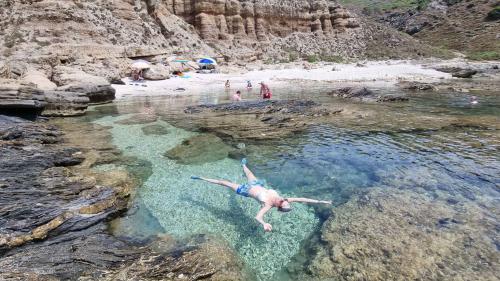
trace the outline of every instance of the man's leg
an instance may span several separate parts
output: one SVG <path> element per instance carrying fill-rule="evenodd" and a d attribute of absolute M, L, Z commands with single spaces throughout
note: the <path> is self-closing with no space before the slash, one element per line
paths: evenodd
<path fill-rule="evenodd" d="M 221 180 L 211 179 L 199 177 L 199 179 L 215 184 L 231 188 L 234 191 L 236 191 L 239 186 L 238 184 L 230 182 L 225 180 Z"/>
<path fill-rule="evenodd" d="M 257 179 L 254 174 L 250 171 L 246 165 L 246 159 L 245 157 L 242 161 L 242 166 L 245 174 L 249 183 L 257 180 Z"/>

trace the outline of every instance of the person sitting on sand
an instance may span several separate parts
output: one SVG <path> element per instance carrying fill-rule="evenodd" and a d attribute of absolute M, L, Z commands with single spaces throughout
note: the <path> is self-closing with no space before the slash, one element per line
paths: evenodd
<path fill-rule="evenodd" d="M 140 81 L 145 79 L 142 76 L 142 70 L 138 69 L 132 69 L 131 78 L 132 76 L 132 81 Z"/>
<path fill-rule="evenodd" d="M 271 99 L 272 95 L 271 91 L 268 85 L 263 82 L 259 83 L 261 86 L 260 91 L 260 95 L 261 95 L 263 99 Z"/>
<path fill-rule="evenodd" d="M 230 83 L 228 79 L 225 83 L 225 87 L 226 89 L 230 88 Z"/>
<path fill-rule="evenodd" d="M 242 100 L 241 95 L 241 91 L 238 90 L 232 97 L 232 100 L 235 101 L 240 101 Z"/>
<path fill-rule="evenodd" d="M 265 188 L 263 182 L 255 177 L 255 175 L 250 171 L 246 165 L 247 163 L 246 159 L 242 159 L 241 163 L 248 182 L 240 185 L 229 181 L 224 180 L 212 179 L 195 176 L 191 176 L 192 179 L 205 181 L 227 187 L 231 189 L 240 195 L 253 198 L 259 202 L 262 206 L 255 218 L 263 227 L 266 232 L 272 231 L 272 225 L 264 221 L 264 215 L 270 210 L 275 207 L 282 212 L 288 212 L 292 210 L 290 203 L 294 202 L 332 204 L 332 201 L 323 201 L 305 198 L 282 198 L 275 190 L 271 189 Z"/>

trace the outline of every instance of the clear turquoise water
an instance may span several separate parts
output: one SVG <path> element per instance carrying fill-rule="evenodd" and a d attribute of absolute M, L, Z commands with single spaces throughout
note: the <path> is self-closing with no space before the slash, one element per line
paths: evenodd
<path fill-rule="evenodd" d="M 498 132 L 489 128 L 486 120 L 484 126 L 452 126 L 440 129 L 396 130 L 374 130 L 355 127 L 317 124 L 305 132 L 279 141 L 247 144 L 252 152 L 248 156 L 250 167 L 258 177 L 264 178 L 270 186 L 287 196 L 300 196 L 333 200 L 335 205 L 340 205 L 354 195 L 374 186 L 410 189 L 451 200 L 477 200 L 481 197 L 499 198 L 500 145 Z M 208 93 L 200 97 L 170 98 L 139 98 L 118 102 L 113 107 L 101 107 L 94 117 L 96 123 L 112 127 L 113 143 L 127 155 L 151 162 L 153 172 L 138 191 L 137 207 L 147 211 L 131 213 L 121 232 L 131 238 L 163 232 L 182 238 L 197 234 L 208 234 L 224 237 L 260 280 L 289 279 L 283 269 L 293 260 L 310 238 L 317 233 L 324 217 L 323 210 L 299 204 L 292 213 L 271 212 L 267 219 L 273 226 L 273 233 L 264 233 L 254 218 L 259 206 L 257 202 L 234 194 L 228 189 L 189 179 L 192 174 L 215 178 L 222 178 L 240 183 L 245 182 L 239 162 L 228 158 L 215 162 L 198 165 L 181 165 L 164 157 L 163 153 L 198 133 L 177 128 L 162 120 L 152 123 L 166 126 L 169 132 L 166 136 L 144 135 L 141 129 L 144 125 L 117 125 L 116 121 L 128 118 L 133 113 L 143 111 L 144 107 L 153 108 L 168 121 L 169 109 L 178 109 L 190 104 L 223 102 L 227 101 L 227 96 Z M 373 109 L 416 113 L 437 117 L 486 117 L 490 120 L 500 117 L 500 96 L 488 93 L 481 97 L 481 106 L 472 107 L 467 104 L 468 94 L 421 94 L 413 96 L 409 103 L 384 106 L 374 105 Z M 326 96 L 320 88 L 308 91 L 286 92 L 275 91 L 277 97 L 311 98 L 323 102 L 340 103 Z M 133 228 L 150 229 L 146 234 L 133 232 Z M 105 166 L 100 169 L 114 168 Z"/>

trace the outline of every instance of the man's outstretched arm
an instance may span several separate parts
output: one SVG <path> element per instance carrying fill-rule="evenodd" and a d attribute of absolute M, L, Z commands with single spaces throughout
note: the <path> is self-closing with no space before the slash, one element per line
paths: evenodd
<path fill-rule="evenodd" d="M 265 205 L 260 209 L 255 218 L 263 227 L 266 232 L 268 232 L 272 230 L 272 228 L 271 224 L 265 222 L 263 218 L 264 218 L 264 214 L 272 208 L 271 206 Z"/>
<path fill-rule="evenodd" d="M 328 204 L 332 205 L 332 201 L 331 200 L 325 201 L 312 199 L 306 198 L 288 198 L 287 201 L 290 202 L 310 203 Z"/>

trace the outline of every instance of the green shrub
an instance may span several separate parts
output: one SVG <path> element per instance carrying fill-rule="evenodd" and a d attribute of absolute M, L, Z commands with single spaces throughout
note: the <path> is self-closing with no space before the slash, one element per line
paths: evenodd
<path fill-rule="evenodd" d="M 299 57 L 298 53 L 292 52 L 291 53 L 290 51 L 288 60 L 291 62 L 296 61 Z"/>
<path fill-rule="evenodd" d="M 322 60 L 320 61 L 330 62 L 341 63 L 345 62 L 345 59 L 341 56 L 335 55 L 331 56 L 327 55 L 322 55 L 320 59 Z"/>
<path fill-rule="evenodd" d="M 311 55 L 307 56 L 306 60 L 310 63 L 314 63 L 318 61 L 318 57 L 315 55 Z"/>
<path fill-rule="evenodd" d="M 491 21 L 499 20 L 500 18 L 500 6 L 495 6 L 487 15 L 486 20 Z"/>
<path fill-rule="evenodd" d="M 482 52 L 478 52 L 470 53 L 467 57 L 468 59 L 475 60 L 500 60 L 500 53 L 496 51 L 484 51 Z"/>

